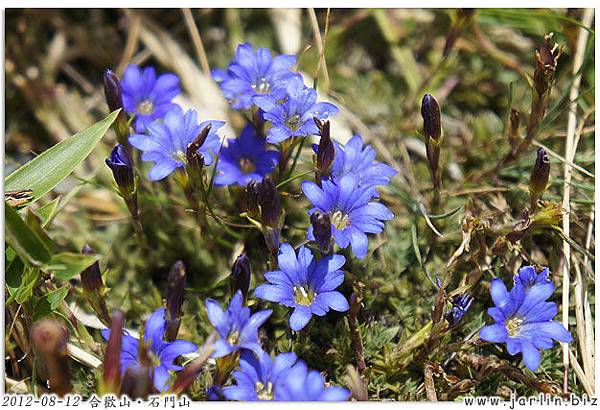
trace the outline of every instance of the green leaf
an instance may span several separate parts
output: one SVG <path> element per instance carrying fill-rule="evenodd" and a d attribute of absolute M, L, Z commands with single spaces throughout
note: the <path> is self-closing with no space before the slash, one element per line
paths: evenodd
<path fill-rule="evenodd" d="M 45 243 L 25 222 L 13 208 L 9 206 L 5 206 L 5 231 L 7 243 L 24 259 L 28 261 L 33 265 L 40 266 L 50 261 L 51 257 L 51 251 L 47 247 Z"/>
<path fill-rule="evenodd" d="M 45 295 L 45 297 L 49 303 L 51 311 L 53 311 L 57 309 L 68 294 L 69 286 L 65 286 L 55 290 Z"/>
<path fill-rule="evenodd" d="M 51 190 L 72 172 L 78 164 L 86 158 L 107 131 L 117 116 L 118 111 L 114 111 L 101 121 L 55 145 L 18 169 L 5 179 L 5 191 L 24 189 L 31 189 L 33 193 L 33 202 Z"/>
<path fill-rule="evenodd" d="M 52 221 L 56 214 L 58 210 L 58 206 L 61 200 L 61 197 L 58 197 L 53 200 L 45 204 L 36 211 L 36 214 L 40 217 L 41 221 L 41 226 L 44 228 L 48 226 Z"/>
<path fill-rule="evenodd" d="M 33 290 L 40 278 L 41 274 L 40 270 L 37 267 L 32 269 L 28 269 L 24 275 L 14 297 L 15 301 L 19 304 L 22 304 L 31 299 L 33 295 Z M 11 301 L 10 297 L 8 302 Z"/>
<path fill-rule="evenodd" d="M 5 284 L 7 289 L 10 296 L 6 303 L 12 302 L 21 282 L 24 273 L 25 267 L 23 262 L 19 256 L 15 256 L 7 267 L 5 277 Z"/>
<path fill-rule="evenodd" d="M 100 256 L 95 254 L 89 255 L 76 253 L 64 252 L 52 256 L 52 259 L 46 268 L 51 271 L 56 278 L 67 281 L 74 277 L 82 271 L 87 268 L 100 259 Z"/>

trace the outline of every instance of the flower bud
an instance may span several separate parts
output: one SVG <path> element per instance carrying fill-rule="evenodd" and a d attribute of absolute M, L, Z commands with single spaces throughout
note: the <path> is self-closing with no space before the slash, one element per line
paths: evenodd
<path fill-rule="evenodd" d="M 172 341 L 176 339 L 179 330 L 182 314 L 183 316 L 182 307 L 184 300 L 186 281 L 186 269 L 184 263 L 181 261 L 177 261 L 172 267 L 168 275 L 167 302 L 167 309 L 165 317 L 166 323 L 166 336 L 168 341 Z"/>
<path fill-rule="evenodd" d="M 112 151 L 110 157 L 105 160 L 106 164 L 110 167 L 120 194 L 124 199 L 130 198 L 135 192 L 136 187 L 135 184 L 135 177 L 133 161 L 130 153 L 123 145 L 117 144 Z"/>
<path fill-rule="evenodd" d="M 531 210 L 533 211 L 538 201 L 543 194 L 546 188 L 549 177 L 550 169 L 550 161 L 547 153 L 545 149 L 540 146 L 537 151 L 537 158 L 531 175 L 529 187 L 531 199 Z"/>
<path fill-rule="evenodd" d="M 61 396 L 66 394 L 71 390 L 69 366 L 66 346 L 68 339 L 68 332 L 64 323 L 60 321 L 52 319 L 42 319 L 33 325 L 31 333 L 31 341 L 35 352 L 41 363 L 42 367 L 41 374 L 48 378 L 48 385 L 52 391 Z"/>
<path fill-rule="evenodd" d="M 237 257 L 233 265 L 230 277 L 230 286 L 231 294 L 234 295 L 238 290 L 242 292 L 243 300 L 246 302 L 251 278 L 251 265 L 247 255 L 243 253 Z"/>
<path fill-rule="evenodd" d="M 110 112 L 121 109 L 113 125 L 113 127 L 117 135 L 119 142 L 123 144 L 127 144 L 128 128 L 127 116 L 123 109 L 122 92 L 120 82 L 118 78 L 112 70 L 106 69 L 103 74 L 103 81 L 105 98 Z"/>
<path fill-rule="evenodd" d="M 329 176 L 331 171 L 335 155 L 335 148 L 330 136 L 330 121 L 323 121 L 323 122 L 316 118 L 313 118 L 319 130 L 321 138 L 318 146 L 316 162 L 316 180 L 317 184 L 321 185 L 321 178 Z"/>
<path fill-rule="evenodd" d="M 423 127 L 424 135 L 436 141 L 440 140 L 441 134 L 441 117 L 439 105 L 434 97 L 430 94 L 424 94 L 422 101 L 421 113 L 423 120 Z"/>
<path fill-rule="evenodd" d="M 269 176 L 265 177 L 260 185 L 258 193 L 258 202 L 260 206 L 262 223 L 271 227 L 279 227 L 282 210 L 277 189 L 273 179 Z"/>
<path fill-rule="evenodd" d="M 119 79 L 113 71 L 109 69 L 105 69 L 103 75 L 103 81 L 105 98 L 110 111 L 112 112 L 118 109 L 123 108 L 123 103 L 122 98 L 121 87 Z"/>
<path fill-rule="evenodd" d="M 95 263 L 81 272 L 81 281 L 84 291 L 91 293 L 91 292 L 96 291 L 104 291 L 104 286 L 98 260 Z M 82 249 L 82 253 L 87 255 L 97 253 L 87 243 Z"/>
<path fill-rule="evenodd" d="M 194 176 L 199 176 L 201 171 L 204 166 L 204 159 L 202 155 L 199 151 L 200 148 L 204 143 L 211 129 L 211 125 L 210 124 L 203 128 L 194 141 L 188 145 L 186 152 L 186 158 L 188 171 Z"/>
<path fill-rule="evenodd" d="M 98 260 L 92 265 L 80 273 L 81 281 L 85 294 L 86 299 L 103 323 L 108 326 L 110 325 L 110 317 L 104 297 L 105 286 L 104 285 Z M 82 254 L 94 254 L 95 252 L 87 243 L 82 250 Z"/>
<path fill-rule="evenodd" d="M 107 394 L 111 393 L 118 394 L 120 390 L 120 382 L 121 378 L 120 371 L 120 360 L 123 336 L 124 318 L 124 313 L 119 310 L 115 310 L 113 313 L 110 329 L 110 334 L 105 351 L 103 365 L 103 376 L 101 386 L 101 394 Z"/>
<path fill-rule="evenodd" d="M 260 184 L 255 181 L 252 181 L 246 185 L 240 195 L 240 202 L 239 207 L 243 212 L 247 212 L 250 216 L 254 217 L 258 216 L 260 211 L 258 201 Z"/>
<path fill-rule="evenodd" d="M 331 238 L 332 232 L 330 215 L 317 210 L 311 214 L 310 219 L 313 229 L 313 233 L 316 242 L 319 247 L 323 252 L 328 253 L 330 249 Z"/>

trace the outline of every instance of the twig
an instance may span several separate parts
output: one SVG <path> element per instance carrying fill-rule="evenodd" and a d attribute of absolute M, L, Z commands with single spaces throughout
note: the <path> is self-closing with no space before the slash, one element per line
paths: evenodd
<path fill-rule="evenodd" d="M 186 26 L 189 32 L 204 74 L 210 77 L 210 68 L 206 54 L 200 34 L 197 26 L 194 20 L 191 10 L 188 8 L 183 8 L 182 12 Z"/>
<path fill-rule="evenodd" d="M 330 11 L 328 7 L 327 11 L 325 27 L 325 38 L 323 39 L 321 35 L 318 22 L 314 8 L 309 8 L 308 11 L 313 32 L 317 44 L 317 48 L 319 52 L 319 61 L 315 75 L 316 80 L 321 69 L 323 69 L 323 74 L 325 82 L 325 86 L 321 88 L 324 90 L 325 94 L 329 87 L 330 81 L 326 62 L 324 54 L 325 50 L 326 43 L 326 39 L 329 23 L 329 15 Z"/>
<path fill-rule="evenodd" d="M 575 136 L 577 116 L 576 117 L 577 106 L 576 99 L 578 95 L 581 76 L 577 76 L 583 63 L 585 48 L 588 38 L 589 32 L 584 28 L 589 26 L 592 22 L 594 9 L 586 9 L 583 16 L 582 23 L 579 33 L 576 50 L 574 58 L 573 71 L 574 79 L 569 92 L 569 100 L 572 101 L 568 115 L 567 134 L 567 138 L 565 146 L 565 159 L 572 163 L 576 151 Z M 570 245 L 568 241 L 564 239 L 563 244 L 563 254 L 564 256 L 562 286 L 562 320 L 564 327 L 568 329 L 569 323 L 570 269 Z M 563 198 L 562 205 L 563 209 L 570 210 L 570 184 L 572 168 L 565 163 L 564 168 Z M 563 386 L 563 393 L 567 395 L 568 389 L 568 381 L 569 351 L 568 344 L 564 343 L 562 345 L 564 371 Z M 563 231 L 565 236 L 569 238 L 570 232 L 570 222 L 569 211 L 563 218 Z"/>

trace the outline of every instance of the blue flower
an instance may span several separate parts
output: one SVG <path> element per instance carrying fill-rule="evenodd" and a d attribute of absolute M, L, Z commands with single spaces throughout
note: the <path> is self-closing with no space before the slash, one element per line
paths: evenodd
<path fill-rule="evenodd" d="M 258 329 L 268 318 L 271 314 L 272 310 L 262 310 L 250 316 L 250 308 L 243 306 L 243 297 L 241 291 L 237 291 L 230 303 L 228 309 L 224 312 L 219 303 L 212 299 L 206 300 L 206 307 L 209 320 L 221 338 L 215 344 L 215 351 L 212 357 L 219 358 L 241 349 L 248 349 L 259 355 L 262 350 L 258 340 Z"/>
<path fill-rule="evenodd" d="M 268 400 L 280 400 L 281 391 L 287 380 L 287 376 L 291 370 L 292 366 L 297 360 L 296 354 L 292 352 L 282 353 L 272 359 L 267 352 L 262 352 L 256 356 L 248 351 L 244 351 L 240 357 L 240 369 L 232 373 L 233 377 L 236 381 L 236 385 L 230 386 L 223 389 L 224 396 L 229 400 L 247 401 Z"/>
<path fill-rule="evenodd" d="M 179 371 L 184 367 L 174 364 L 175 359 L 179 356 L 197 351 L 197 346 L 193 343 L 183 340 L 176 340 L 172 342 L 165 342 L 163 339 L 166 325 L 165 318 L 165 308 L 160 308 L 151 315 L 146 322 L 144 328 L 144 341 L 150 344 L 149 351 L 154 360 L 153 375 L 154 387 L 160 392 L 167 390 L 169 386 L 167 383 L 171 376 L 170 371 Z M 121 372 L 122 376 L 131 367 L 141 367 L 138 360 L 139 344 L 139 340 L 133 337 L 126 331 L 124 331 L 122 342 L 122 348 L 120 360 Z M 104 329 L 101 334 L 105 340 L 108 340 L 110 333 L 110 329 Z"/>
<path fill-rule="evenodd" d="M 148 135 L 142 134 L 135 134 L 129 137 L 130 144 L 143 152 L 141 159 L 145 161 L 151 161 L 155 163 L 148 175 L 151 181 L 156 181 L 165 178 L 177 168 L 185 165 L 187 148 L 207 125 L 211 125 L 211 129 L 204 143 L 199 150 L 203 157 L 205 165 L 210 165 L 215 151 L 220 147 L 220 139 L 216 131 L 225 124 L 221 121 L 205 121 L 198 125 L 197 111 L 189 110 L 185 113 L 178 106 L 165 115 L 164 121 L 155 121 L 148 125 Z"/>
<path fill-rule="evenodd" d="M 326 387 L 324 378 L 318 371 L 309 369 L 304 361 L 299 361 L 291 370 L 287 375 L 287 379 L 285 384 L 278 393 L 279 399 L 285 401 L 347 401 L 350 396 L 350 391 L 344 388 L 336 386 Z"/>
<path fill-rule="evenodd" d="M 256 134 L 254 127 L 251 125 L 247 125 L 242 132 L 239 139 L 229 139 L 229 144 L 221 150 L 221 153 L 217 167 L 217 173 L 215 179 L 215 184 L 221 186 L 234 184 L 245 186 L 252 181 L 260 182 L 268 174 L 272 173 L 278 161 L 278 152 L 266 149 L 264 138 Z"/>
<path fill-rule="evenodd" d="M 552 320 L 558 311 L 555 303 L 546 301 L 552 294 L 555 286 L 548 279 L 532 285 L 528 288 L 524 286 L 520 279 L 515 278 L 515 284 L 509 293 L 501 279 L 495 277 L 490 284 L 490 293 L 495 306 L 488 309 L 488 314 L 495 320 L 495 324 L 484 326 L 480 332 L 480 336 L 484 341 L 499 343 L 506 343 L 508 354 L 515 355 L 521 351 L 526 368 L 535 371 L 539 366 L 541 357 L 540 350 L 552 348 L 554 340 L 567 343 L 573 341 L 570 333 L 559 323 Z"/>
<path fill-rule="evenodd" d="M 271 51 L 267 48 L 260 48 L 255 52 L 250 44 L 239 44 L 237 50 L 236 57 L 229 65 L 227 71 L 217 69 L 212 71 L 213 79 L 219 83 L 224 96 L 228 99 L 232 107 L 237 110 L 242 109 L 249 109 L 253 104 L 252 97 L 270 93 L 293 74 L 292 69 L 296 62 L 296 57 L 291 55 L 279 55 L 272 58 Z"/>
<path fill-rule="evenodd" d="M 332 104 L 324 102 L 316 103 L 317 95 L 316 90 L 304 86 L 301 74 L 296 74 L 275 90 L 273 95 L 256 96 L 252 101 L 264 111 L 263 117 L 273 125 L 267 132 L 267 142 L 274 143 L 279 143 L 291 137 L 301 137 L 318 134 L 318 129 L 313 118 L 324 119 L 338 112 L 338 108 Z M 279 97 L 285 95 L 283 99 Z"/>
<path fill-rule="evenodd" d="M 335 157 L 331 172 L 333 178 L 339 180 L 346 175 L 353 174 L 358 177 L 358 184 L 362 186 L 379 186 L 389 184 L 391 178 L 397 174 L 397 171 L 390 166 L 386 164 L 375 161 L 376 153 L 374 149 L 369 145 L 363 145 L 362 137 L 358 134 L 354 136 L 343 146 L 335 141 Z"/>
<path fill-rule="evenodd" d="M 347 174 L 338 181 L 323 180 L 321 187 L 311 181 L 303 181 L 302 186 L 302 191 L 315 207 L 308 211 L 310 215 L 316 210 L 330 214 L 333 238 L 340 248 L 345 248 L 351 244 L 354 254 L 361 259 L 365 257 L 368 249 L 368 242 L 367 233 L 379 233 L 383 231 L 385 221 L 393 218 L 392 212 L 384 205 L 378 202 L 370 202 L 376 194 L 374 186 L 360 186 L 358 177 L 353 174 Z M 310 225 L 307 235 L 307 239 L 314 240 L 313 229 Z"/>
<path fill-rule="evenodd" d="M 148 126 L 152 121 L 162 118 L 171 110 L 177 106 L 172 101 L 181 91 L 179 85 L 179 78 L 173 74 L 163 74 L 157 77 L 154 67 L 147 67 L 143 69 L 135 65 L 129 65 L 126 70 L 121 84 L 123 104 L 124 109 L 129 113 L 135 115 L 134 123 L 136 132 L 140 133 L 145 132 Z"/>
<path fill-rule="evenodd" d="M 345 264 L 345 258 L 340 255 L 332 255 L 324 257 L 318 261 L 314 260 L 311 251 L 302 245 L 297 256 L 291 245 L 285 243 L 280 246 L 278 257 L 279 270 L 265 273 L 265 278 L 270 283 L 261 285 L 255 289 L 254 293 L 256 297 L 295 308 L 290 318 L 290 326 L 292 330 L 299 331 L 309 322 L 313 314 L 323 316 L 331 309 L 341 312 L 347 311 L 349 307 L 348 302 L 341 293 L 335 290 L 344 281 L 344 273 L 340 268 Z"/>
<path fill-rule="evenodd" d="M 514 283 L 520 283 L 524 288 L 528 289 L 535 284 L 548 282 L 550 281 L 549 276 L 550 272 L 548 268 L 544 268 L 538 273 L 534 266 L 525 266 L 520 268 L 517 274 L 514 275 Z"/>
<path fill-rule="evenodd" d="M 133 192 L 135 188 L 135 177 L 133 160 L 128 150 L 122 144 L 117 144 L 112 151 L 109 157 L 105 161 L 111 170 L 118 188 L 122 195 L 127 196 Z"/>

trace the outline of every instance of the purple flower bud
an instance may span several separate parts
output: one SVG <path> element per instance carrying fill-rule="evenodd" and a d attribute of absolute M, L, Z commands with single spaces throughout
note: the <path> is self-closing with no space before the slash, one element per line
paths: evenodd
<path fill-rule="evenodd" d="M 119 189 L 120 194 L 125 198 L 129 198 L 135 191 L 135 179 L 133 161 L 130 153 L 123 145 L 117 144 L 111 153 L 110 157 L 105 160 L 106 163 L 112 171 L 116 183 Z"/>
<path fill-rule="evenodd" d="M 152 368 L 147 366 L 139 365 L 141 366 L 130 366 L 126 371 L 123 377 L 121 388 L 121 393 L 126 395 L 133 399 L 141 399 L 146 400 L 149 395 L 153 393 L 153 380 L 151 376 L 152 372 Z"/>
<path fill-rule="evenodd" d="M 186 159 L 188 168 L 193 172 L 199 173 L 202 169 L 204 165 L 204 160 L 203 156 L 199 150 L 203 145 L 211 129 L 211 125 L 210 124 L 203 128 L 196 138 L 191 142 L 187 148 L 186 153 Z"/>
<path fill-rule="evenodd" d="M 423 120 L 423 129 L 425 136 L 437 141 L 441 138 L 441 117 L 439 105 L 434 97 L 430 94 L 424 94 L 422 101 L 421 113 Z"/>
<path fill-rule="evenodd" d="M 251 276 L 251 265 L 249 260 L 245 253 L 243 253 L 237 257 L 233 265 L 230 278 L 230 289 L 233 296 L 238 290 L 242 291 L 243 299 L 245 302 L 247 299 Z"/>
<path fill-rule="evenodd" d="M 107 104 L 111 112 L 119 109 L 123 108 L 123 105 L 120 81 L 113 71 L 109 69 L 105 69 L 103 75 L 104 92 Z"/>
<path fill-rule="evenodd" d="M 112 317 L 112 321 L 110 329 L 110 334 L 104 355 L 103 370 L 103 374 L 101 394 L 115 393 L 119 394 L 121 377 L 120 370 L 120 362 L 122 341 L 123 337 L 124 317 L 124 313 L 119 310 L 115 310 Z"/>
<path fill-rule="evenodd" d="M 538 200 L 544 192 L 546 188 L 549 177 L 550 169 L 550 161 L 547 153 L 545 149 L 540 146 L 537 151 L 537 158 L 531 175 L 529 188 L 533 199 Z"/>
<path fill-rule="evenodd" d="M 332 231 L 331 219 L 328 213 L 324 213 L 318 210 L 316 210 L 311 214 L 310 219 L 313 229 L 313 233 L 316 242 L 319 247 L 322 251 L 327 253 L 329 251 L 330 247 Z"/>
<path fill-rule="evenodd" d="M 258 193 L 258 202 L 260 206 L 262 223 L 271 227 L 279 227 L 282 210 L 277 189 L 273 179 L 269 176 L 265 177 L 260 185 Z"/>
<path fill-rule="evenodd" d="M 182 307 L 184 299 L 186 282 L 186 271 L 184 263 L 181 261 L 177 261 L 172 267 L 168 275 L 167 304 L 167 313 L 165 318 L 166 322 L 166 330 L 167 340 L 172 341 L 176 339 L 179 330 L 182 313 Z"/>
<path fill-rule="evenodd" d="M 260 184 L 255 181 L 252 181 L 246 185 L 240 196 L 240 209 L 246 212 L 250 215 L 256 217 L 259 213 L 258 201 Z"/>
<path fill-rule="evenodd" d="M 96 291 L 102 291 L 104 288 L 104 286 L 98 260 L 95 263 L 81 272 L 81 281 L 84 291 L 90 293 Z M 82 253 L 84 254 L 93 254 L 97 253 L 87 244 L 83 246 Z"/>
<path fill-rule="evenodd" d="M 330 136 L 330 121 L 321 121 L 315 117 L 314 119 L 315 123 L 319 131 L 321 138 L 318 146 L 316 163 L 317 171 L 317 183 L 320 184 L 320 179 L 323 177 L 328 177 L 331 171 L 331 170 L 335 156 L 335 148 Z"/>

